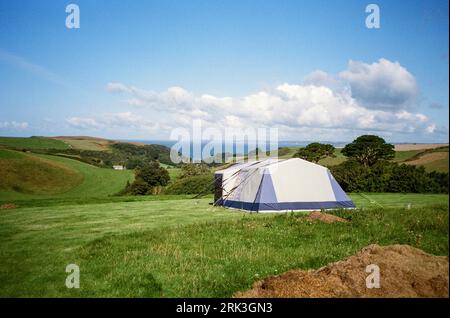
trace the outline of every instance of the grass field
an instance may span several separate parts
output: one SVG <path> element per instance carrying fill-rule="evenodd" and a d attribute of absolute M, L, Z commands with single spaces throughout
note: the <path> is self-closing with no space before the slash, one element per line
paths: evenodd
<path fill-rule="evenodd" d="M 65 192 L 78 185 L 83 181 L 83 176 L 75 169 L 63 163 L 33 155 L 12 151 L 0 149 L 0 193 L 2 191 L 36 195 L 45 194 L 49 195 Z"/>
<path fill-rule="evenodd" d="M 407 151 L 396 151 L 394 161 L 397 162 L 402 162 L 410 159 L 423 151 L 424 150 L 411 150 Z"/>
<path fill-rule="evenodd" d="M 139 297 L 172 296 L 200 297 L 231 296 L 234 292 L 249 288 L 255 280 L 294 268 L 316 268 L 344 257 L 371 243 L 387 244 L 396 243 L 410 244 L 439 255 L 448 255 L 448 195 L 352 194 L 352 198 L 361 209 L 336 213 L 352 220 L 351 224 L 322 224 L 307 222 L 302 213 L 275 215 L 244 213 L 210 206 L 211 199 L 147 200 L 96 204 L 60 205 L 0 210 L 0 280 L 2 284 L 0 296 L 75 296 L 132 296 Z M 81 272 L 81 289 L 65 289 L 65 266 L 70 263 L 79 264 Z M 410 202 L 411 209 L 404 208 Z"/>
<path fill-rule="evenodd" d="M 449 172 L 449 156 L 448 147 L 442 147 L 440 148 L 432 149 L 418 153 L 404 162 L 407 164 L 422 166 L 428 171 Z"/>
<path fill-rule="evenodd" d="M 28 138 L 14 137 L 0 137 L 0 145 L 17 148 L 38 149 L 46 149 L 50 148 L 55 149 L 68 149 L 69 145 L 62 141 L 49 138 L 41 137 L 32 137 Z"/>
<path fill-rule="evenodd" d="M 350 194 L 358 209 L 331 212 L 352 221 L 347 224 L 326 224 L 307 221 L 304 213 L 266 214 L 253 214 L 211 206 L 212 196 L 196 199 L 191 195 L 115 196 L 134 176 L 131 170 L 120 171 L 95 167 L 69 158 L 9 150 L 0 148 L 0 205 L 13 202 L 17 208 L 0 208 L 0 297 L 118 297 L 228 297 L 239 291 L 247 289 L 257 280 L 295 268 L 316 268 L 350 255 L 369 244 L 409 244 L 438 255 L 448 255 L 448 195 L 428 194 L 396 194 L 370 193 Z M 81 271 L 81 289 L 67 289 L 65 285 L 67 264 L 78 264 Z M 413 150 L 396 153 L 396 161 L 426 160 L 423 164 L 437 163 Z M 319 163 L 328 166 L 342 162 L 345 158 L 338 149 L 335 158 L 327 158 Z M 38 149 L 48 140 L 18 140 L 18 142 Z M 181 174 L 180 168 L 167 167 L 172 180 Z M 435 156 L 448 155 L 448 152 L 429 152 Z M 289 155 L 294 149 L 285 149 L 285 155 Z M 72 147 L 92 147 L 89 145 L 72 145 Z"/>
<path fill-rule="evenodd" d="M 71 148 L 83 150 L 100 151 L 110 151 L 110 146 L 113 142 L 109 140 L 99 138 L 82 136 L 69 136 L 65 137 L 53 137 L 54 140 L 62 141 L 71 147 Z"/>
<path fill-rule="evenodd" d="M 0 201 L 8 201 L 53 198 L 53 199 L 64 198 L 102 197 L 115 194 L 125 187 L 127 180 L 133 181 L 134 176 L 133 171 L 128 170 L 120 171 L 110 169 L 100 168 L 70 159 L 56 156 L 31 154 L 6 150 L 0 150 L 0 177 L 2 181 L 0 185 Z"/>

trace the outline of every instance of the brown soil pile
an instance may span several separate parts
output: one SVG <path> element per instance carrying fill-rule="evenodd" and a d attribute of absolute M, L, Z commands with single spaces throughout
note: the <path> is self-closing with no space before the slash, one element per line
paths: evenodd
<path fill-rule="evenodd" d="M 329 214 L 316 211 L 314 211 L 309 214 L 307 218 L 310 221 L 320 221 L 325 223 L 344 222 L 348 222 L 348 221 L 342 218 Z"/>
<path fill-rule="evenodd" d="M 394 245 L 382 247 L 377 245 L 370 245 L 355 255 L 316 270 L 305 271 L 295 270 L 257 282 L 251 290 L 237 294 L 237 297 L 379 297 L 449 297 L 449 262 L 447 256 L 434 256 L 407 245 Z M 380 270 L 380 288 L 374 288 L 370 289 L 366 287 L 366 278 L 371 274 L 366 272 L 366 265 L 377 264 Z"/>
<path fill-rule="evenodd" d="M 12 209 L 17 208 L 17 205 L 16 205 L 12 203 L 7 203 L 9 204 L 4 204 L 0 205 L 0 209 Z"/>

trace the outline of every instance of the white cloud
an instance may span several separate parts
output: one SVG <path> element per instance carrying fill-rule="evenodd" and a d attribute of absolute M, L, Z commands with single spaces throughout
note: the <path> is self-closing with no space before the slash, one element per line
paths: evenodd
<path fill-rule="evenodd" d="M 355 61 L 350 61 L 347 69 L 338 75 L 351 86 L 352 96 L 367 108 L 382 109 L 390 109 L 409 108 L 414 105 L 418 92 L 418 86 L 416 82 L 415 77 L 397 62 L 392 62 L 385 59 L 379 59 L 379 61 L 371 64 Z"/>
<path fill-rule="evenodd" d="M 153 93 L 146 98 L 139 98 L 139 105 L 144 105 L 154 110 L 163 111 L 166 117 L 172 118 L 171 122 L 176 125 L 186 125 L 194 119 L 201 119 L 212 125 L 226 127 L 240 125 L 250 125 L 254 127 L 270 127 L 276 125 L 294 128 L 309 127 L 333 129 L 370 130 L 398 132 L 413 132 L 426 128 L 429 119 L 423 114 L 413 113 L 403 109 L 395 111 L 382 110 L 365 108 L 346 91 L 336 92 L 326 86 L 302 85 L 294 85 L 285 83 L 276 87 L 270 91 L 261 91 L 247 96 L 235 98 L 229 97 L 221 98 L 208 95 L 196 96 L 182 89 L 171 89 L 158 93 Z"/>
<path fill-rule="evenodd" d="M 4 122 L 0 122 L 0 129 L 5 129 L 22 130 L 27 129 L 29 125 L 28 124 L 27 122 L 6 121 L 5 121 Z"/>
<path fill-rule="evenodd" d="M 426 115 L 412 112 L 410 107 L 414 102 L 418 89 L 414 77 L 398 63 L 381 59 L 377 62 L 372 64 L 350 61 L 348 69 L 336 75 L 331 75 L 321 71 L 316 71 L 306 77 L 301 84 L 284 83 L 268 90 L 262 90 L 242 97 L 219 97 L 208 94 L 197 95 L 180 87 L 172 87 L 160 92 L 150 91 L 119 83 L 108 83 L 107 90 L 115 92 L 120 92 L 128 96 L 127 102 L 139 114 L 158 118 L 159 128 L 167 130 L 178 127 L 189 127 L 194 119 L 202 119 L 204 127 L 214 127 L 219 128 L 234 127 L 238 128 L 247 127 L 278 127 L 282 138 L 304 139 L 309 138 L 316 140 L 327 138 L 335 140 L 352 138 L 362 133 L 374 133 L 384 136 L 393 136 L 401 134 L 435 133 L 435 128 Z"/>

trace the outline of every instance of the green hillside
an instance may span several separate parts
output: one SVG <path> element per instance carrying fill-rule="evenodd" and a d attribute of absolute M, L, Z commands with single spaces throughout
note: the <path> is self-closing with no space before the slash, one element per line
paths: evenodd
<path fill-rule="evenodd" d="M 63 141 L 49 138 L 41 137 L 31 137 L 27 138 L 17 137 L 0 137 L 0 145 L 8 147 L 16 148 L 39 149 L 67 149 L 71 147 Z"/>
<path fill-rule="evenodd" d="M 0 184 L 0 201 L 28 199 L 34 199 L 80 197 L 101 197 L 115 194 L 124 188 L 128 180 L 131 181 L 134 177 L 132 170 L 117 171 L 112 169 L 100 168 L 75 160 L 56 156 L 35 154 L 19 152 L 10 150 L 0 149 L 0 178 L 2 181 Z"/>

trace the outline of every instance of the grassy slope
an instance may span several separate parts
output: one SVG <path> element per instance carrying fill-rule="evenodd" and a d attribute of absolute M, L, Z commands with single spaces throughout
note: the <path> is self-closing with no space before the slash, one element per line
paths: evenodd
<path fill-rule="evenodd" d="M 74 171 L 81 176 L 81 180 L 76 184 L 71 183 L 72 187 L 68 188 L 63 183 L 59 189 L 52 188 L 52 191 L 45 193 L 37 194 L 17 192 L 11 189 L 6 189 L 0 190 L 0 201 L 9 201 L 20 200 L 57 198 L 92 197 L 99 197 L 111 195 L 116 193 L 125 187 L 127 180 L 133 180 L 133 172 L 128 170 L 120 171 L 95 167 L 75 160 L 54 156 L 47 155 L 25 154 L 16 152 L 12 152 L 34 162 L 47 162 L 61 169 L 54 171 L 45 178 L 45 175 L 41 178 L 42 182 L 38 182 L 34 184 L 34 188 L 38 188 L 45 184 L 50 183 L 54 180 L 53 175 L 63 172 L 63 181 L 67 171 Z M 19 184 L 30 175 L 42 173 L 39 165 L 29 166 L 30 169 L 25 171 L 19 170 L 16 176 L 16 183 Z M 2 153 L 11 152 L 3 150 Z"/>
<path fill-rule="evenodd" d="M 408 151 L 396 151 L 394 161 L 397 162 L 402 162 L 410 159 L 416 155 L 422 152 L 424 150 L 410 150 Z"/>
<path fill-rule="evenodd" d="M 335 157 L 328 157 L 323 159 L 319 161 L 319 164 L 322 165 L 329 167 L 330 166 L 337 165 L 345 161 L 346 159 L 346 157 L 341 153 L 341 149 L 335 149 Z"/>
<path fill-rule="evenodd" d="M 32 137 L 28 138 L 14 137 L 0 137 L 0 145 L 17 148 L 40 149 L 45 149 L 49 148 L 58 149 L 65 149 L 69 148 L 69 145 L 62 141 L 49 138 L 41 137 Z"/>
<path fill-rule="evenodd" d="M 108 145 L 87 140 L 65 140 L 66 143 L 70 144 L 72 148 L 84 150 L 100 151 L 104 151 L 108 150 Z"/>
<path fill-rule="evenodd" d="M 447 152 L 446 158 L 444 158 L 432 161 L 433 162 L 426 163 L 423 165 L 428 172 L 434 171 L 443 172 L 449 172 L 449 156 Z"/>
<path fill-rule="evenodd" d="M 47 194 L 55 194 L 67 191 L 83 182 L 83 177 L 81 173 L 66 164 L 29 154 L 13 151 L 0 149 L 0 194 L 3 192 L 14 192 L 32 195 Z"/>
<path fill-rule="evenodd" d="M 405 161 L 406 164 L 417 165 L 424 166 L 427 171 L 431 171 L 448 172 L 449 170 L 449 156 L 448 147 L 446 148 L 440 148 L 433 150 L 429 150 L 424 152 L 420 152 L 409 160 Z"/>
<path fill-rule="evenodd" d="M 235 291 L 246 289 L 257 279 L 293 268 L 316 268 L 346 256 L 371 243 L 389 244 L 402 243 L 414 245 L 434 254 L 448 255 L 448 195 L 368 194 L 369 200 L 359 195 L 351 195 L 359 207 L 377 208 L 344 212 L 345 216 L 354 218 L 351 224 L 313 224 L 305 221 L 298 212 L 294 218 L 290 214 L 276 215 L 250 214 L 209 206 L 210 199 L 123 202 L 0 210 L 0 280 L 2 284 L 0 296 L 229 296 Z M 71 262 L 81 266 L 81 290 L 65 289 L 65 266 Z M 386 209 L 379 209 L 370 199 L 382 204 Z M 407 210 L 403 207 L 412 202 L 412 209 Z"/>

